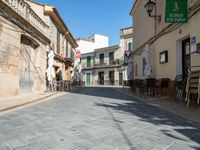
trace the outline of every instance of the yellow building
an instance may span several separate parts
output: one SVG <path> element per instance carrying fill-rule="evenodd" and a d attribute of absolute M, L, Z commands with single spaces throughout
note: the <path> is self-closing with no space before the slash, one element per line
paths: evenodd
<path fill-rule="evenodd" d="M 200 65 L 200 53 L 197 52 L 200 50 L 200 34 L 199 30 L 200 24 L 200 0 L 188 0 L 188 23 L 165 23 L 165 0 L 157 0 L 156 5 L 153 10 L 152 15 L 161 16 L 161 18 L 150 17 L 144 7 L 148 0 L 135 0 L 134 4 L 130 13 L 133 19 L 133 30 L 134 28 L 133 40 L 134 50 L 133 48 L 134 59 L 134 79 L 143 79 L 149 77 L 155 77 L 156 79 L 165 78 L 170 78 L 171 80 L 175 80 L 175 77 L 180 74 L 187 74 L 187 71 L 190 66 L 195 66 Z M 149 70 L 145 70 L 147 67 Z"/>

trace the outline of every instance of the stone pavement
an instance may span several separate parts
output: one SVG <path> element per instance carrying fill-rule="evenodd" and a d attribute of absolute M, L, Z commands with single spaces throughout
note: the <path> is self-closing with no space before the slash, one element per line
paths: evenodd
<path fill-rule="evenodd" d="M 31 106 L 19 110 L 4 114 L 0 116 L 0 150 L 83 150 L 181 150 L 188 150 L 192 149 L 196 150 L 200 149 L 200 125 L 184 118 L 144 102 L 122 93 L 113 88 L 86 87 L 56 98 Z"/>
<path fill-rule="evenodd" d="M 146 103 L 150 104 L 165 110 L 179 115 L 190 120 L 200 123 L 200 107 L 196 103 L 194 104 L 191 103 L 189 108 L 187 108 L 186 104 L 183 99 L 183 101 L 178 102 L 174 99 L 169 97 L 160 97 L 154 98 L 150 96 L 149 97 L 145 96 L 146 97 L 139 97 L 128 88 L 127 88 L 124 90 L 120 89 L 122 88 L 117 88 L 117 91 L 132 97 L 135 99 L 138 99 L 145 102 Z"/>
<path fill-rule="evenodd" d="M 24 95 L 9 97 L 4 97 L 0 98 L 0 113 L 5 113 L 7 111 L 11 111 L 13 109 L 18 109 L 18 107 L 21 107 L 32 104 L 32 103 L 36 103 L 43 100 L 48 98 L 52 96 L 58 95 L 62 94 L 58 92 L 47 92 L 45 93 L 33 93 Z"/>

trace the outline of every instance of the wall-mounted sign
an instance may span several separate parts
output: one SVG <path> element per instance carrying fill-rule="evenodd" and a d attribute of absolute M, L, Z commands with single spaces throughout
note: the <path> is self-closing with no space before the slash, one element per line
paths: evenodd
<path fill-rule="evenodd" d="M 161 64 L 164 63 L 168 62 L 168 51 L 164 51 L 160 53 L 160 62 Z"/>
<path fill-rule="evenodd" d="M 165 22 L 168 23 L 187 23 L 188 21 L 188 5 L 187 1 L 189 0 L 166 0 L 165 13 Z"/>
<path fill-rule="evenodd" d="M 193 53 L 197 52 L 196 40 L 196 36 L 191 37 L 191 41 L 190 39 L 191 43 L 190 41 L 191 45 L 191 53 Z"/>
<path fill-rule="evenodd" d="M 196 36 L 192 36 L 194 37 L 191 37 L 191 45 L 197 44 L 196 43 Z"/>
<path fill-rule="evenodd" d="M 81 52 L 80 51 L 76 51 L 76 58 L 81 58 Z"/>

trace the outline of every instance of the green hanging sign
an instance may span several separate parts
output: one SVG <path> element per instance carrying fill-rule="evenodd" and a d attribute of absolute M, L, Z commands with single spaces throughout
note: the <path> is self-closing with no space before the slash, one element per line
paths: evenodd
<path fill-rule="evenodd" d="M 187 23 L 188 21 L 188 4 L 187 0 L 166 0 L 165 17 L 165 22 L 168 23 Z"/>

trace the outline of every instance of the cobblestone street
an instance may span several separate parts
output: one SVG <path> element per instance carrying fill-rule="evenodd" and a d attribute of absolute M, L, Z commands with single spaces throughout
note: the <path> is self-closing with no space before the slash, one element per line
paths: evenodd
<path fill-rule="evenodd" d="M 28 107 L 12 112 L 0 116 L 0 150 L 44 150 L 48 149 L 55 150 L 127 150 L 135 150 L 179 150 L 200 149 L 200 125 L 188 120 L 141 101 L 132 98 L 119 92 L 115 88 L 87 87 L 82 89 L 79 89 L 72 93 L 66 93 L 66 95 Z"/>

